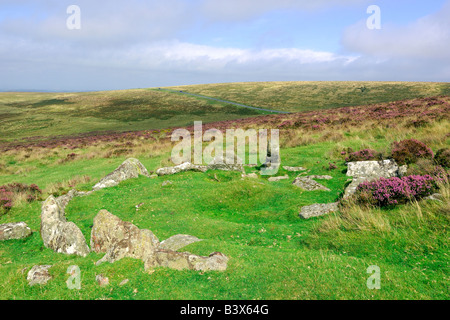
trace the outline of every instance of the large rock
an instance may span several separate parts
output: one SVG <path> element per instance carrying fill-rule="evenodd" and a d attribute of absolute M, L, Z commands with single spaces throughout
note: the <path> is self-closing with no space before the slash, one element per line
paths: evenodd
<path fill-rule="evenodd" d="M 140 161 L 134 158 L 129 158 L 122 163 L 119 167 L 99 181 L 93 188 L 94 191 L 97 190 L 118 185 L 120 182 L 132 178 L 136 178 L 140 175 L 143 175 L 147 177 L 151 177 L 150 176 L 147 170 Z"/>
<path fill-rule="evenodd" d="M 329 213 L 332 212 L 338 211 L 338 202 L 334 202 L 336 203 L 320 204 L 315 204 L 307 206 L 302 207 L 299 216 L 304 219 L 309 219 L 309 218 L 321 216 Z"/>
<path fill-rule="evenodd" d="M 153 256 L 156 249 L 159 244 L 157 237 L 149 230 L 145 229 L 141 229 L 129 222 L 122 221 L 121 219 L 105 210 L 101 210 L 94 219 L 94 223 L 92 228 L 90 241 L 92 250 L 98 253 L 105 252 L 106 254 L 97 264 L 107 261 L 112 263 L 126 257 L 141 259 L 148 259 L 148 257 Z"/>
<path fill-rule="evenodd" d="M 49 265 L 36 265 L 32 267 L 32 269 L 28 272 L 27 276 L 27 280 L 30 286 L 36 285 L 37 284 L 41 285 L 45 285 L 48 281 L 52 279 L 52 277 L 49 272 L 49 269 L 53 266 Z"/>
<path fill-rule="evenodd" d="M 45 246 L 59 253 L 70 254 L 74 254 L 82 256 L 88 255 L 90 250 L 86 243 L 86 241 L 80 229 L 72 222 L 68 222 L 65 217 L 64 209 L 59 204 L 53 196 L 49 196 L 44 202 L 42 206 L 41 219 L 41 236 Z"/>
<path fill-rule="evenodd" d="M 294 185 L 303 189 L 307 191 L 313 191 L 320 190 L 327 191 L 331 191 L 330 189 L 324 186 L 319 183 L 308 177 L 300 177 L 302 176 L 298 177 L 294 180 L 293 185 Z"/>
<path fill-rule="evenodd" d="M 186 162 L 179 165 L 171 167 L 167 167 L 161 168 L 156 170 L 156 173 L 158 176 L 171 175 L 182 172 L 189 171 L 193 171 L 204 172 L 208 169 L 207 168 L 206 166 L 198 165 L 193 164 L 189 162 Z"/>
<path fill-rule="evenodd" d="M 9 223 L 0 225 L 0 240 L 22 239 L 25 238 L 29 237 L 32 233 L 31 229 L 29 228 L 25 222 L 19 222 L 17 223 Z"/>
<path fill-rule="evenodd" d="M 398 166 L 395 160 L 383 160 L 381 161 L 364 161 L 350 162 L 346 165 L 348 166 L 347 175 L 353 177 L 352 181 L 347 187 L 344 192 L 343 198 L 345 199 L 355 194 L 357 187 L 362 183 L 368 181 L 373 181 L 382 178 L 401 177 L 406 174 L 407 167 L 406 165 L 402 166 Z"/>
<path fill-rule="evenodd" d="M 187 252 L 179 252 L 175 251 L 191 243 L 201 241 L 198 238 L 187 235 L 178 235 L 171 237 L 160 243 L 157 238 L 150 230 L 144 229 L 140 229 L 131 223 L 123 221 L 105 210 L 101 210 L 95 218 L 91 236 L 91 244 L 92 250 L 98 253 L 105 252 L 105 256 L 96 263 L 98 264 L 107 261 L 112 263 L 126 257 L 139 259 L 144 262 L 145 270 L 157 267 L 167 267 L 180 270 L 185 269 L 209 271 L 210 270 L 226 270 L 228 258 L 220 253 L 215 253 L 207 257 L 198 256 Z"/>
<path fill-rule="evenodd" d="M 194 236 L 182 234 L 178 234 L 171 237 L 161 242 L 159 246 L 159 249 L 176 251 L 188 245 L 202 240 Z"/>

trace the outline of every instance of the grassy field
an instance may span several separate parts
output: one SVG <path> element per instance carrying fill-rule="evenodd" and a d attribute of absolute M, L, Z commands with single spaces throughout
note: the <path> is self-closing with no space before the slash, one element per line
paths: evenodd
<path fill-rule="evenodd" d="M 44 136 L 71 135 L 101 131 L 128 131 L 154 129 L 160 129 L 169 127 L 190 125 L 194 119 L 209 122 L 223 120 L 236 119 L 263 114 L 263 112 L 238 107 L 224 103 L 213 102 L 184 95 L 178 95 L 165 92 L 146 89 L 100 92 L 70 93 L 0 93 L 0 142 L 15 140 L 35 136 Z"/>
<path fill-rule="evenodd" d="M 331 175 L 333 180 L 319 180 L 332 191 L 303 191 L 291 184 L 297 174 L 280 169 L 278 175 L 289 174 L 289 180 L 269 182 L 267 177 L 244 179 L 236 172 L 209 171 L 205 173 L 188 172 L 166 177 L 131 179 L 120 184 L 71 201 L 66 209 L 67 218 L 78 225 L 89 243 L 91 222 L 100 209 L 105 209 L 125 220 L 152 231 L 162 240 L 179 233 L 193 235 L 205 240 L 182 249 L 202 256 L 218 250 L 230 257 L 227 272 L 178 271 L 159 267 L 150 273 L 145 272 L 142 261 L 125 258 L 113 264 L 93 265 L 102 255 L 91 253 L 85 258 L 55 253 L 44 246 L 39 234 L 41 201 L 27 202 L 19 198 L 12 209 L 0 217 L 0 224 L 15 221 L 25 221 L 33 231 L 31 238 L 0 242 L 0 299 L 449 299 L 449 231 L 450 207 L 448 186 L 441 191 L 444 197 L 442 202 L 422 201 L 399 206 L 392 209 L 381 209 L 352 206 L 338 213 L 308 220 L 299 219 L 298 213 L 303 205 L 337 201 L 347 183 L 345 157 L 341 150 L 371 148 L 387 154 L 393 141 L 414 137 L 424 142 L 435 151 L 450 145 L 449 97 L 437 99 L 419 99 L 399 103 L 315 111 L 289 115 L 271 115 L 209 124 L 220 129 L 228 127 L 255 127 L 280 128 L 282 166 L 303 166 L 311 171 L 307 174 Z M 72 139 L 76 142 L 49 146 L 30 145 L 5 151 L 0 156 L 0 186 L 12 182 L 35 183 L 43 190 L 42 200 L 50 194 L 60 195 L 73 188 L 88 190 L 100 179 L 129 157 L 136 157 L 151 171 L 170 164 L 170 131 L 150 133 L 145 139 L 139 133 L 114 137 L 114 141 L 89 140 L 80 144 L 78 136 Z M 51 264 L 52 279 L 47 285 L 30 287 L 26 280 L 27 273 L 35 264 Z M 79 265 L 82 277 L 82 290 L 68 290 L 65 282 L 69 276 L 66 271 L 70 265 Z M 381 272 L 381 290 L 369 290 L 366 285 L 370 265 L 379 265 Z M 98 286 L 94 277 L 99 274 L 109 277 L 111 284 L 105 288 Z M 118 286 L 123 279 L 130 280 L 125 286 Z M 161 186 L 165 180 L 173 181 L 171 185 Z M 165 99 L 179 99 L 175 93 Z M 246 168 L 247 173 L 255 172 L 256 168 Z M 135 205 L 144 203 L 137 212 Z M 337 167 L 330 170 L 330 163 Z"/>
<path fill-rule="evenodd" d="M 364 105 L 408 99 L 444 95 L 450 95 L 450 83 L 391 82 L 252 82 L 247 83 L 234 83 L 195 85 L 172 87 L 172 89 L 219 98 L 248 105 L 278 110 L 294 112 L 350 106 Z"/>

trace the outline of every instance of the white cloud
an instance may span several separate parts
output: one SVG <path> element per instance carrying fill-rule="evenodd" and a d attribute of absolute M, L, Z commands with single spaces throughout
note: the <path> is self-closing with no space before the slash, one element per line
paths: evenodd
<path fill-rule="evenodd" d="M 233 21 L 244 20 L 255 17 L 270 11 L 277 10 L 313 10 L 338 6 L 354 5 L 368 3 L 368 0 L 260 0 L 256 1 L 252 0 L 234 0 L 212 1 L 204 0 L 200 9 L 203 14 L 211 20 L 216 21 Z"/>
<path fill-rule="evenodd" d="M 450 1 L 448 1 L 439 12 L 423 17 L 408 25 L 404 26 L 399 26 L 392 24 L 382 24 L 382 30 L 369 30 L 366 26 L 365 21 L 361 21 L 345 30 L 342 40 L 342 43 L 348 50 L 372 57 L 383 59 L 399 58 L 406 59 L 417 59 L 417 63 L 420 63 L 421 59 L 436 59 L 450 62 Z"/>

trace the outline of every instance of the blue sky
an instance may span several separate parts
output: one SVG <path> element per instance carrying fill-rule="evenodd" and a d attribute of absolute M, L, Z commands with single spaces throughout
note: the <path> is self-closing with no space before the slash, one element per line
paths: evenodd
<path fill-rule="evenodd" d="M 0 90 L 86 91 L 151 87 L 175 85 L 243 81 L 344 80 L 387 81 L 450 81 L 450 0 L 421 1 L 417 0 L 314 0 L 229 0 L 225 1 L 207 0 L 131 0 L 127 1 L 51 0 L 0 0 Z M 368 5 L 378 5 L 381 11 L 381 30 L 369 30 L 366 25 Z M 65 12 L 69 5 L 77 5 L 80 9 L 81 30 L 69 30 L 65 24 L 69 15 Z"/>

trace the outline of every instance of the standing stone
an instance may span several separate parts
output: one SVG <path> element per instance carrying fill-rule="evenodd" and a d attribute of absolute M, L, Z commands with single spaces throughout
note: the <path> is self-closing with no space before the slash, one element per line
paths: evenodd
<path fill-rule="evenodd" d="M 116 186 L 122 181 L 127 180 L 131 178 L 138 178 L 139 175 L 143 175 L 147 177 L 151 177 L 150 176 L 147 170 L 138 159 L 133 158 L 129 158 L 122 163 L 119 167 L 99 181 L 93 188 L 94 191 L 109 187 Z"/>
<path fill-rule="evenodd" d="M 51 275 L 49 273 L 49 269 L 53 266 L 49 265 L 36 265 L 32 267 L 32 269 L 28 272 L 27 279 L 27 280 L 30 286 L 36 285 L 37 284 L 41 285 L 45 285 L 48 281 L 52 279 Z"/>
<path fill-rule="evenodd" d="M 53 196 L 49 196 L 44 202 L 42 206 L 41 219 L 41 236 L 45 246 L 59 253 L 70 254 L 75 254 L 83 257 L 88 255 L 90 250 L 86 243 L 86 241 L 81 231 L 73 222 L 69 222 L 66 220 L 64 211 Z"/>
<path fill-rule="evenodd" d="M 29 237 L 32 233 L 31 229 L 29 228 L 25 222 L 19 222 L 17 223 L 9 223 L 0 225 L 0 240 L 22 239 L 25 238 Z"/>

